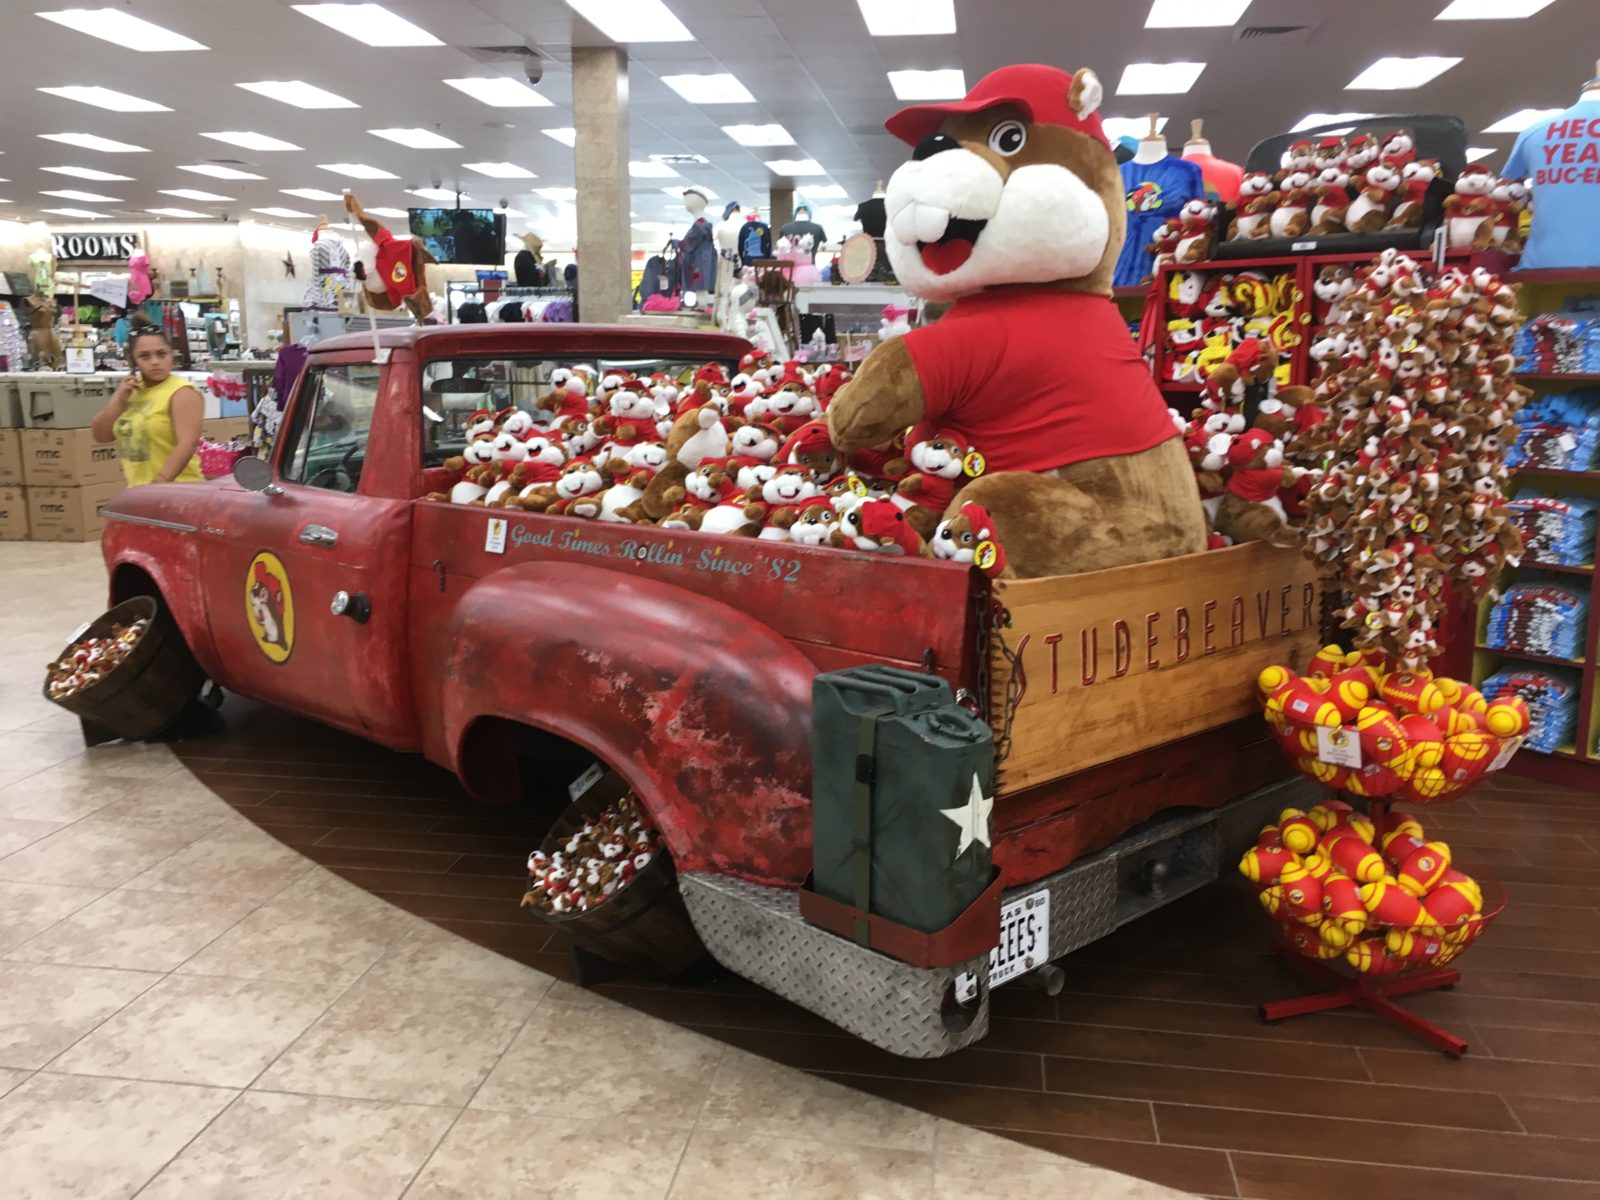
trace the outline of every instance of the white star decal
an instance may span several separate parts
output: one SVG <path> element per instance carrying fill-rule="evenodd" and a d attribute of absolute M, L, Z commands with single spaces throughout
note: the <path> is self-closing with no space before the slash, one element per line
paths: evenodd
<path fill-rule="evenodd" d="M 954 855 L 957 860 L 976 841 L 987 847 L 991 847 L 990 826 L 990 816 L 993 805 L 993 798 L 984 796 L 978 777 L 974 773 L 967 804 L 960 808 L 940 809 L 941 813 L 960 829 L 960 840 Z"/>

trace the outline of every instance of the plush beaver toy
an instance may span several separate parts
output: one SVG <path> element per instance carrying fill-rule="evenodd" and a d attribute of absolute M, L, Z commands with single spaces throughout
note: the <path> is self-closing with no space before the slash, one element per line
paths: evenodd
<path fill-rule="evenodd" d="M 888 130 L 915 148 L 911 160 L 895 172 L 886 191 L 887 251 L 900 283 L 927 300 L 956 302 L 937 323 L 882 343 L 836 395 L 828 413 L 833 444 L 846 453 L 883 443 L 912 425 L 911 444 L 939 433 L 983 448 L 988 471 L 963 489 L 950 505 L 978 504 L 989 512 L 1015 575 L 1029 577 L 1082 572 L 1202 551 L 1207 533 L 1192 470 L 1159 391 L 1109 296 L 1126 221 L 1122 180 L 1097 114 L 1103 89 L 1093 73 L 1022 64 L 988 74 L 962 101 L 906 109 L 887 122 Z"/>

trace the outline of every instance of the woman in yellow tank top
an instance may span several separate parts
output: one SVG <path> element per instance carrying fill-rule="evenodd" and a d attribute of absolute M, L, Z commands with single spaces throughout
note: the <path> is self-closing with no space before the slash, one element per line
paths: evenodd
<path fill-rule="evenodd" d="M 164 332 L 147 327 L 131 334 L 127 351 L 136 371 L 120 384 L 107 406 L 92 422 L 93 433 L 99 443 L 115 441 L 129 486 L 150 483 L 203 481 L 195 451 L 201 434 L 204 406 L 202 397 L 185 379 L 173 375 L 173 354 Z"/>

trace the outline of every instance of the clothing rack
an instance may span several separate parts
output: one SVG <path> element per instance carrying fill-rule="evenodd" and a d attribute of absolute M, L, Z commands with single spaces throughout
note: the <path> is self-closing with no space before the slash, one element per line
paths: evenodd
<path fill-rule="evenodd" d="M 577 301 L 577 288 L 564 285 L 552 286 L 533 286 L 506 284 L 497 287 L 495 299 L 488 303 L 497 303 L 503 300 L 545 298 L 549 299 L 570 298 L 576 307 Z M 447 321 L 455 323 L 458 304 L 466 297 L 481 299 L 486 289 L 484 284 L 476 281 L 451 280 L 446 283 Z"/>

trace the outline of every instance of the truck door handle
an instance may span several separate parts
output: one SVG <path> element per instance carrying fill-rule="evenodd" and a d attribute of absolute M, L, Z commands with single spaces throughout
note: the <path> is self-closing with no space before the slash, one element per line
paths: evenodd
<path fill-rule="evenodd" d="M 299 535 L 299 541 L 305 544 L 326 547 L 334 547 L 338 541 L 338 536 L 336 532 L 328 527 L 316 524 L 311 524 L 302 529 Z"/>

